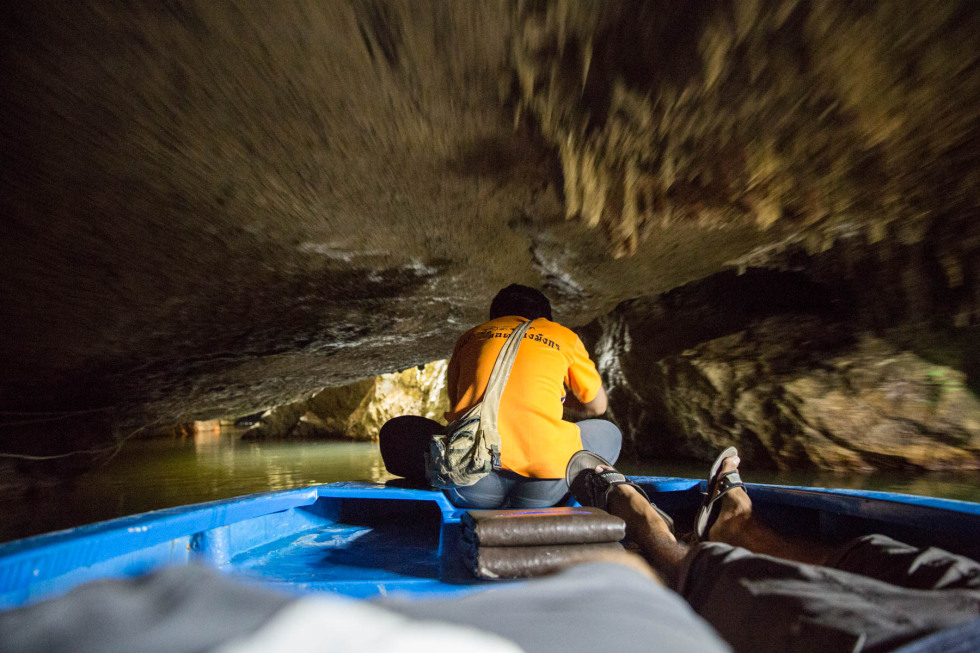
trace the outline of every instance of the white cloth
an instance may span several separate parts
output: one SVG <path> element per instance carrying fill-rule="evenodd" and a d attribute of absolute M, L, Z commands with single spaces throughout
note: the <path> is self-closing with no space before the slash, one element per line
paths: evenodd
<path fill-rule="evenodd" d="M 520 653 L 521 649 L 511 641 L 474 628 L 442 622 L 413 620 L 368 603 L 355 601 L 334 596 L 314 596 L 298 600 L 283 609 L 255 632 L 235 639 L 215 649 L 215 653 L 379 653 L 431 653 L 435 651 L 465 651 L 469 653 Z"/>

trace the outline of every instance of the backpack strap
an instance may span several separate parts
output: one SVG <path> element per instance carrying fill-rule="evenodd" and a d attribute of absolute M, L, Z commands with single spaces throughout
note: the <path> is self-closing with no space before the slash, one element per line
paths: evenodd
<path fill-rule="evenodd" d="M 520 345 L 526 333 L 534 320 L 528 320 L 515 328 L 506 341 L 495 362 L 482 400 L 483 408 L 481 412 L 481 426 L 485 433 L 487 443 L 494 454 L 494 463 L 495 467 L 499 466 L 499 454 L 501 443 L 497 427 L 497 420 L 500 401 Z"/>

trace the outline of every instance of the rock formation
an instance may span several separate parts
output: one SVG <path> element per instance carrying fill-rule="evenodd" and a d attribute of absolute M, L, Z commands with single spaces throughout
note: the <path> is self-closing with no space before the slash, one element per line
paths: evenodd
<path fill-rule="evenodd" d="M 810 251 L 824 250 L 843 232 L 866 231 L 876 241 L 892 223 L 916 241 L 932 218 L 959 219 L 975 212 L 980 196 L 974 175 L 980 154 L 976 146 L 979 107 L 959 103 L 980 98 L 980 77 L 976 74 L 978 10 L 967 3 L 889 2 L 673 2 L 666 0 L 617 2 L 563 0 L 523 3 L 516 18 L 512 57 L 519 79 L 519 107 L 531 114 L 562 163 L 566 214 L 604 228 L 618 255 L 634 253 L 642 240 L 679 221 L 718 227 L 747 222 L 778 231 L 806 231 Z"/>
<path fill-rule="evenodd" d="M 381 427 L 390 418 L 401 415 L 418 415 L 441 421 L 449 407 L 445 384 L 447 361 L 443 360 L 394 373 L 381 375 L 345 386 L 320 390 L 307 400 L 277 406 L 265 412 L 258 423 L 249 428 L 242 437 L 247 440 L 283 439 L 289 440 L 331 439 L 376 440 Z"/>
<path fill-rule="evenodd" d="M 4 4 L 1 24 L 3 80 L 0 269 L 0 407 L 7 451 L 31 451 L 37 440 L 11 414 L 94 414 L 118 438 L 144 427 L 239 415 L 308 398 L 311 392 L 446 358 L 459 331 L 481 319 L 495 290 L 514 281 L 541 287 L 554 298 L 557 319 L 576 327 L 606 315 L 624 301 L 656 296 L 730 269 L 767 268 L 799 272 L 849 309 L 843 320 L 902 351 L 942 350 L 943 363 L 977 378 L 976 329 L 980 321 L 980 5 L 969 0 L 888 2 L 596 0 L 457 3 L 428 1 L 102 3 L 94 0 Z M 46 435 L 44 453 L 56 455 L 60 444 Z"/>
<path fill-rule="evenodd" d="M 908 351 L 899 351 L 883 340 L 865 336 L 857 342 L 838 325 L 831 329 L 826 322 L 810 318 L 770 318 L 735 334 L 718 338 L 656 362 L 644 370 L 643 395 L 621 376 L 613 415 L 625 423 L 637 449 L 648 457 L 667 459 L 680 457 L 707 460 L 725 446 L 736 444 L 742 457 L 754 466 L 797 470 L 809 468 L 866 472 L 881 468 L 905 468 L 923 470 L 980 469 L 980 402 L 965 386 L 963 373 L 928 362 Z"/>
<path fill-rule="evenodd" d="M 743 275 L 723 274 L 658 297 L 626 303 L 585 330 L 610 392 L 610 414 L 628 437 L 627 449 L 645 458 L 710 460 L 719 449 L 735 443 L 744 459 L 755 466 L 795 470 L 810 468 L 865 472 L 880 468 L 937 469 L 980 469 L 980 402 L 975 393 L 979 381 L 936 361 L 936 352 L 924 348 L 921 355 L 905 347 L 886 331 L 877 337 L 848 318 L 849 308 L 802 274 L 752 270 Z"/>

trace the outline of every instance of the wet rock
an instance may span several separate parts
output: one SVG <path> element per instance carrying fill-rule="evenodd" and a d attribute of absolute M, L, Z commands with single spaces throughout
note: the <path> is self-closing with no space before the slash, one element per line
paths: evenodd
<path fill-rule="evenodd" d="M 390 418 L 401 415 L 419 415 L 437 420 L 443 420 L 443 413 L 449 409 L 445 383 L 447 361 L 438 361 L 427 365 L 414 367 L 401 372 L 383 375 L 338 388 L 325 388 L 308 399 L 272 408 L 264 414 L 258 423 L 248 429 L 242 436 L 245 440 L 284 439 L 288 440 L 331 439 L 376 440 L 383 424 Z"/>
<path fill-rule="evenodd" d="M 417 415 L 444 422 L 443 414 L 448 411 L 449 405 L 446 384 L 448 361 L 443 360 L 409 369 L 395 374 L 381 375 L 375 379 L 372 387 L 348 419 L 348 432 L 356 439 L 376 439 L 382 425 L 390 418 L 401 415 Z"/>
<path fill-rule="evenodd" d="M 749 324 L 746 328 L 653 361 L 639 362 L 627 343 L 656 334 L 621 330 L 617 344 L 606 345 L 620 352 L 603 360 L 603 372 L 615 383 L 611 393 L 613 417 L 627 428 L 637 450 L 662 459 L 677 456 L 709 460 L 724 446 L 735 445 L 748 463 L 783 469 L 816 468 L 865 472 L 882 468 L 932 470 L 980 468 L 980 402 L 965 385 L 965 374 L 931 362 L 867 334 L 855 334 L 849 325 L 813 316 L 796 314 L 771 317 Z"/>
<path fill-rule="evenodd" d="M 247 429 L 242 439 L 251 440 L 258 440 L 286 438 L 299 423 L 301 417 L 307 413 L 307 401 L 300 401 L 274 407 L 265 412 L 257 423 Z"/>
<path fill-rule="evenodd" d="M 372 393 L 378 381 L 378 378 L 369 378 L 349 385 L 336 388 L 326 388 L 317 393 L 307 402 L 308 414 L 314 416 L 321 421 L 323 430 L 334 437 L 354 438 L 351 428 L 351 417 Z"/>
<path fill-rule="evenodd" d="M 328 424 L 316 414 L 308 411 L 302 415 L 299 419 L 286 434 L 284 439 L 299 440 L 323 439 L 325 438 L 336 437 L 335 432 L 331 430 Z"/>

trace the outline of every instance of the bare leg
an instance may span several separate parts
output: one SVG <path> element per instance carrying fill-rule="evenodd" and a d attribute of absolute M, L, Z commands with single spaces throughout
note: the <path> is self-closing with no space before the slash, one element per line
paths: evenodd
<path fill-rule="evenodd" d="M 824 564 L 835 548 L 819 543 L 780 535 L 754 518 L 751 500 L 744 489 L 738 488 L 722 497 L 718 517 L 708 533 L 709 539 L 744 548 L 754 552 L 810 564 Z M 629 485 L 619 485 L 612 489 L 608 498 L 607 511 L 625 521 L 627 538 L 638 546 L 643 557 L 671 586 L 676 586 L 681 564 L 691 549 L 685 544 L 677 542 L 667 525 L 642 495 Z M 724 461 L 721 468 L 722 473 L 735 470 L 740 462 L 735 456 Z"/>
<path fill-rule="evenodd" d="M 721 498 L 721 507 L 716 521 L 707 534 L 709 540 L 722 542 L 747 549 L 753 552 L 811 564 L 823 565 L 834 550 L 832 547 L 811 541 L 783 536 L 777 533 L 754 518 L 751 501 L 744 489 L 738 488 L 729 492 Z M 737 456 L 724 460 L 721 469 L 722 473 L 735 470 L 740 461 Z"/>
<path fill-rule="evenodd" d="M 608 498 L 607 508 L 608 512 L 626 521 L 626 537 L 639 547 L 641 555 L 664 579 L 668 585 L 676 586 L 681 563 L 689 551 L 689 546 L 677 542 L 664 521 L 651 506 L 647 500 L 632 487 L 627 485 L 619 485 L 612 489 Z"/>

